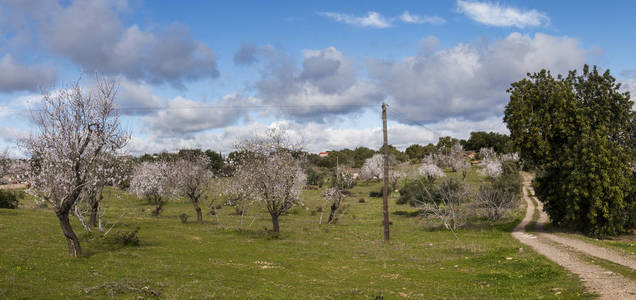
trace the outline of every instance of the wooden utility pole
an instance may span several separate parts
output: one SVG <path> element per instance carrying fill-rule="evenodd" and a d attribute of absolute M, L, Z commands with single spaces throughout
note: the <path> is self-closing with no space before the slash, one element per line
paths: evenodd
<path fill-rule="evenodd" d="M 384 160 L 383 177 L 384 181 L 383 194 L 383 216 L 384 234 L 384 238 L 385 242 L 389 242 L 390 238 L 389 231 L 389 225 L 388 202 L 388 186 L 389 174 L 388 151 L 388 143 L 387 122 L 386 107 L 386 103 L 382 102 L 382 107 L 383 133 Z"/>

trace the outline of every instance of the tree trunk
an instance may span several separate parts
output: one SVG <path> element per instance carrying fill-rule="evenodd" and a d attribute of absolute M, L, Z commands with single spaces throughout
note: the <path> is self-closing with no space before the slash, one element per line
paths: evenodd
<path fill-rule="evenodd" d="M 71 227 L 69 218 L 68 211 L 56 211 L 56 216 L 58 217 L 62 231 L 67 241 L 70 258 L 71 256 L 73 258 L 81 256 L 81 249 L 80 245 L 79 240 Z"/>
<path fill-rule="evenodd" d="M 273 226 L 273 232 L 278 233 L 279 233 L 279 226 L 278 215 L 272 214 L 271 214 Z"/>
<path fill-rule="evenodd" d="M 203 223 L 202 214 L 201 208 L 199 207 L 198 202 L 199 201 L 193 201 L 193 203 L 195 210 L 197 214 L 197 221 L 200 225 L 201 224 Z"/>
<path fill-rule="evenodd" d="M 331 207 L 330 216 L 329 214 L 328 224 L 331 224 L 334 220 L 335 213 L 338 207 L 334 204 L 332 204 Z"/>
<path fill-rule="evenodd" d="M 153 216 L 159 216 L 160 213 L 162 209 L 163 203 L 163 202 L 160 198 L 156 198 L 155 200 L 156 204 L 156 208 L 155 209 L 152 213 Z"/>
<path fill-rule="evenodd" d="M 89 226 L 93 227 L 97 227 L 97 216 L 99 209 L 99 205 L 101 201 L 102 196 L 100 192 L 99 198 L 98 200 L 96 195 L 92 200 L 91 211 L 89 223 Z"/>

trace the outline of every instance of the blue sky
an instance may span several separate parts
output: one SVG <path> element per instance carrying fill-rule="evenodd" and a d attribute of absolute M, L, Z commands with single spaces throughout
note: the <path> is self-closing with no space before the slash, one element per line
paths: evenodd
<path fill-rule="evenodd" d="M 506 88 L 525 74 L 545 68 L 561 74 L 587 63 L 610 69 L 626 90 L 636 91 L 636 40 L 632 31 L 636 24 L 632 15 L 636 5 L 631 1 L 454 1 L 153 1 L 130 0 L 62 1 L 52 0 L 12 1 L 0 0 L 0 146 L 20 155 L 15 142 L 32 130 L 28 118 L 28 107 L 38 104 L 40 87 L 58 85 L 76 79 L 82 71 L 90 74 L 96 72 L 118 79 L 124 126 L 133 133 L 127 150 L 133 153 L 172 151 L 182 147 L 203 147 L 228 152 L 235 141 L 274 126 L 286 128 L 291 134 L 303 139 L 309 151 L 365 146 L 376 148 L 381 144 L 379 106 L 383 100 L 389 103 L 390 142 L 402 148 L 414 143 L 434 142 L 441 134 L 464 138 L 474 130 L 507 132 L 501 118 L 507 99 Z M 88 88 L 91 83 L 89 78 L 82 81 Z"/>

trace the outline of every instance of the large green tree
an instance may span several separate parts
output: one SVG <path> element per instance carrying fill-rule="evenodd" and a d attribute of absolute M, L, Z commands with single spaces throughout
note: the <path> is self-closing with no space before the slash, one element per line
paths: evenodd
<path fill-rule="evenodd" d="M 512 151 L 508 146 L 509 138 L 507 135 L 494 132 L 476 131 L 470 133 L 470 137 L 463 145 L 465 150 L 478 151 L 482 148 L 493 148 L 494 151 L 498 153 L 507 153 Z"/>
<path fill-rule="evenodd" d="M 602 74 L 595 66 L 591 70 L 586 64 L 581 75 L 572 70 L 566 77 L 560 75 L 555 78 L 547 71 L 531 74 L 526 79 L 513 83 L 509 91 L 510 101 L 506 108 L 504 119 L 511 133 L 511 139 L 524 161 L 537 166 L 536 191 L 553 223 L 557 225 L 576 229 L 593 236 L 618 235 L 634 226 L 634 199 L 633 174 L 629 163 L 634 161 L 633 136 L 633 105 L 629 93 L 620 91 L 620 86 L 607 70 Z"/>

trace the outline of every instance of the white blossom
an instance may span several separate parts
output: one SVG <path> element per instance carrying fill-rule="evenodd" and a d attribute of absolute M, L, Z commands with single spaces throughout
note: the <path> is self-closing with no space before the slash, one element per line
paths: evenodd
<path fill-rule="evenodd" d="M 383 173 L 384 159 L 382 154 L 374 154 L 372 157 L 367 159 L 364 163 L 360 170 L 359 179 L 362 180 L 378 179 L 383 177 Z"/>
<path fill-rule="evenodd" d="M 434 164 L 423 164 L 422 166 L 418 168 L 418 175 L 427 177 L 430 179 L 434 179 L 438 178 L 445 177 L 445 174 L 441 168 Z"/>
<path fill-rule="evenodd" d="M 161 198 L 167 194 L 167 185 L 169 177 L 169 172 L 168 165 L 164 162 L 141 162 L 133 168 L 129 191 L 137 195 L 138 198 L 143 199 L 148 199 L 150 203 L 153 198 Z"/>

